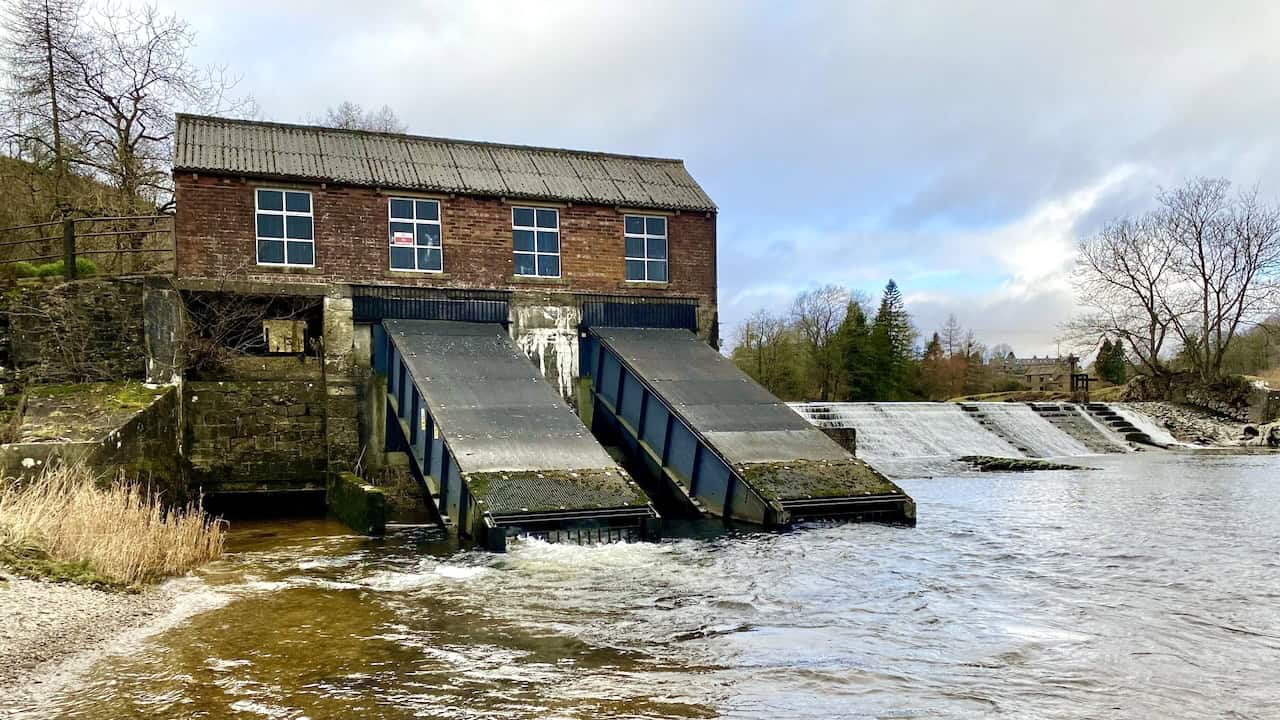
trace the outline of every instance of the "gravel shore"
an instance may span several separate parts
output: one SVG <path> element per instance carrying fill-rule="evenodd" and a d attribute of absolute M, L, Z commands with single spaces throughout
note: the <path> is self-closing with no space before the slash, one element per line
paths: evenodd
<path fill-rule="evenodd" d="M 178 592 L 170 586 L 163 585 L 136 593 L 108 592 L 70 584 L 41 582 L 15 576 L 0 568 L 0 637 L 0 718 L 6 708 L 21 704 L 40 693 L 41 685 L 65 664 L 79 656 L 100 652 L 118 638 L 170 611 L 176 602 Z"/>

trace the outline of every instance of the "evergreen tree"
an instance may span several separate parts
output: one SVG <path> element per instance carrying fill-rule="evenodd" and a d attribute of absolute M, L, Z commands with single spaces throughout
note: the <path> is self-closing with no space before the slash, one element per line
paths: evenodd
<path fill-rule="evenodd" d="M 1112 341 L 1108 338 L 1104 338 L 1094 363 L 1096 374 L 1103 380 L 1107 382 L 1112 382 L 1110 378 L 1111 374 L 1109 365 L 1111 361 L 1112 351 Z"/>
<path fill-rule="evenodd" d="M 845 378 L 845 399 L 852 401 L 871 400 L 874 396 L 874 384 L 875 370 L 871 344 L 871 330 L 862 307 L 856 301 L 850 301 L 839 332 L 843 355 L 842 361 Z"/>
<path fill-rule="evenodd" d="M 1127 378 L 1127 374 L 1128 360 L 1123 342 L 1118 339 L 1112 346 L 1111 350 L 1108 354 L 1108 360 L 1106 364 L 1108 375 L 1106 379 L 1114 384 L 1122 384 L 1126 382 Z"/>
<path fill-rule="evenodd" d="M 909 396 L 914 334 L 900 291 L 895 281 L 891 279 L 887 284 L 882 295 L 881 303 L 872 324 L 871 339 L 872 360 L 870 364 L 874 373 L 874 399 L 887 400 L 899 400 Z"/>

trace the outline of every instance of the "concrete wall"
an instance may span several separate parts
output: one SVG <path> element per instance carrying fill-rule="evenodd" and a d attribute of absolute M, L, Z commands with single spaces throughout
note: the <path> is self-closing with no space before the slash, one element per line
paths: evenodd
<path fill-rule="evenodd" d="M 123 470 L 126 477 L 146 483 L 170 502 L 181 502 L 189 498 L 185 466 L 179 454 L 180 409 L 177 388 L 172 388 L 159 395 L 151 405 L 138 411 L 117 428 L 107 431 L 100 439 L 78 442 L 31 442 L 0 445 L 0 473 L 7 477 L 29 477 L 40 472 L 45 465 L 56 459 L 65 462 L 83 461 L 108 480 Z"/>

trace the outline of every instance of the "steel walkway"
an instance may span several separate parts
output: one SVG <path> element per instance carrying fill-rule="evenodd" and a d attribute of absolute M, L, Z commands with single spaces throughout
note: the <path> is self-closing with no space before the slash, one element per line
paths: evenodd
<path fill-rule="evenodd" d="M 585 337 L 580 372 L 590 384 L 590 422 L 596 434 L 619 443 L 628 455 L 631 469 L 649 480 L 648 486 L 700 514 L 780 527 L 800 518 L 827 517 L 914 523 L 915 502 L 881 474 L 853 456 L 746 375 L 731 362 L 687 330 L 592 327 Z"/>
<path fill-rule="evenodd" d="M 500 324 L 447 321 L 386 319 L 381 324 L 382 354 L 376 362 L 388 375 L 388 431 L 397 426 L 419 479 L 425 484 L 442 519 L 460 533 L 494 550 L 504 550 L 509 536 L 528 535 L 555 541 L 589 542 L 652 537 L 658 533 L 658 516 L 637 484 L 615 462 L 526 357 L 518 351 Z"/>

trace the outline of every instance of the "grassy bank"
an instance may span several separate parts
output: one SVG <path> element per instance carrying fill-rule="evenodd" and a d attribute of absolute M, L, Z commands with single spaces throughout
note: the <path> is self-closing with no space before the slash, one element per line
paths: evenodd
<path fill-rule="evenodd" d="M 179 508 L 168 508 L 140 484 L 117 481 L 101 486 L 91 471 L 81 465 L 48 468 L 38 479 L 20 483 L 9 479 L 0 484 L 0 560 L 26 575 L 95 585 L 134 587 L 171 575 L 181 574 L 220 555 L 225 541 L 223 523 L 206 518 L 198 503 Z"/>

